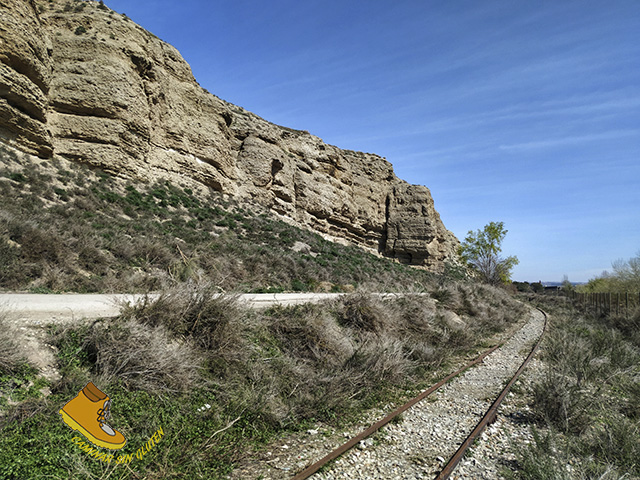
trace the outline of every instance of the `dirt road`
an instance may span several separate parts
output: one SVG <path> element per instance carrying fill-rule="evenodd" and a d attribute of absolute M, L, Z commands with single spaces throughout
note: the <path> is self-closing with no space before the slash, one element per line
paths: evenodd
<path fill-rule="evenodd" d="M 135 302 L 141 299 L 143 295 L 108 294 L 20 294 L 0 294 L 0 312 L 5 312 L 12 321 L 21 326 L 40 325 L 48 323 L 65 323 L 86 318 L 112 317 L 117 316 L 121 305 L 127 302 Z M 309 302 L 316 302 L 326 299 L 334 298 L 342 294 L 332 293 L 282 293 L 278 294 L 245 294 L 239 295 L 239 300 L 252 308 L 266 308 L 273 305 L 290 305 Z"/>

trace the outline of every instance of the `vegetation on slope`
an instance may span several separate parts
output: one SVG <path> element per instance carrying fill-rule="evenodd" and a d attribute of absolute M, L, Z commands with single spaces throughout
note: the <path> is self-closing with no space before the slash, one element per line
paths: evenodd
<path fill-rule="evenodd" d="M 359 248 L 340 245 L 271 217 L 254 206 L 239 205 L 212 192 L 165 181 L 150 183 L 126 181 L 105 173 L 61 160 L 37 161 L 2 149 L 0 155 L 0 288 L 41 292 L 146 292 L 176 285 L 184 281 L 208 282 L 225 291 L 264 292 L 299 291 L 350 291 L 361 286 L 370 290 L 388 291 L 425 289 L 435 278 L 429 273 L 378 257 Z"/>

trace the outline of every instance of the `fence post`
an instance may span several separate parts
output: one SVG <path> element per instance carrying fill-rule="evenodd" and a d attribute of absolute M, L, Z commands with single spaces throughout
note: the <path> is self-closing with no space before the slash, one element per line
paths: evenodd
<path fill-rule="evenodd" d="M 598 313 L 602 313 L 603 309 L 603 301 L 604 299 L 602 293 L 598 294 Z"/>

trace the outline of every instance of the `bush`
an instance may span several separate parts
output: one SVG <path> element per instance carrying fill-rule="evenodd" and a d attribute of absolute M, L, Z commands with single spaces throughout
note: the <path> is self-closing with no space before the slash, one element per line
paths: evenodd
<path fill-rule="evenodd" d="M 394 319 L 390 313 L 389 309 L 384 306 L 380 300 L 370 295 L 362 294 L 355 294 L 347 297 L 341 304 L 341 309 L 339 319 L 340 324 L 354 329 L 358 331 L 363 331 L 381 334 L 385 332 L 394 323 Z"/>
<path fill-rule="evenodd" d="M 638 307 L 630 315 L 610 315 L 606 320 L 609 325 L 621 332 L 625 339 L 629 341 L 637 347 L 640 347 L 640 307 Z"/>
<path fill-rule="evenodd" d="M 533 391 L 534 402 L 533 406 L 542 419 L 558 428 L 561 432 L 578 434 L 586 430 L 590 423 L 590 418 L 587 412 L 591 399 L 587 392 L 578 387 L 575 379 L 558 374 L 548 372 L 544 379 L 535 385 Z"/>
<path fill-rule="evenodd" d="M 43 263 L 48 263 L 52 265 L 62 265 L 68 253 L 63 241 L 55 232 L 45 230 L 37 227 L 31 228 L 25 230 L 20 239 L 21 251 L 22 256 L 28 261 Z"/>
<path fill-rule="evenodd" d="M 152 327 L 132 319 L 112 324 L 95 323 L 86 340 L 85 349 L 95 353 L 95 373 L 101 377 L 100 383 L 111 384 L 121 381 L 131 390 L 143 390 L 149 392 L 182 392 L 187 391 L 202 383 L 200 375 L 202 359 L 188 341 L 181 341 L 177 337 L 170 335 L 166 328 L 159 326 Z"/>
<path fill-rule="evenodd" d="M 124 307 L 122 317 L 133 319 L 148 326 L 166 328 L 173 336 L 190 339 L 195 345 L 210 355 L 225 355 L 240 348 L 240 332 L 236 329 L 240 324 L 239 320 L 243 314 L 235 297 L 220 294 L 218 288 L 210 284 L 197 285 L 193 284 L 184 284 L 168 289 L 157 296 L 146 296 L 142 302 Z"/>
<path fill-rule="evenodd" d="M 517 478 L 523 480 L 571 480 L 571 475 L 567 470 L 563 462 L 566 459 L 558 459 L 558 439 L 551 433 L 541 434 L 535 427 L 532 429 L 534 441 L 523 448 L 519 453 L 519 461 L 518 469 L 515 475 L 512 471 L 507 473 L 507 478 Z"/>
<path fill-rule="evenodd" d="M 605 417 L 588 432 L 583 450 L 588 456 L 593 454 L 598 458 L 605 459 L 623 471 L 639 471 L 638 460 L 640 456 L 640 427 L 637 422 L 630 419 L 623 415 L 618 414 Z"/>
<path fill-rule="evenodd" d="M 99 478 L 98 462 L 64 465 L 56 456 L 39 466 L 13 462 L 28 441 L 42 443 L 47 434 L 57 442 L 69 433 L 50 405 L 62 405 L 92 379 L 114 399 L 114 427 L 120 427 L 133 446 L 146 441 L 144 429 L 159 421 L 173 440 L 160 457 L 151 457 L 144 474 L 159 477 L 173 476 L 219 478 L 229 474 L 231 466 L 243 455 L 277 435 L 306 429 L 317 422 L 334 425 L 355 423 L 363 409 L 400 402 L 423 381 L 428 369 L 478 345 L 476 333 L 488 329 L 482 320 L 475 323 L 465 316 L 461 328 L 466 334 L 456 337 L 447 323 L 447 313 L 428 295 L 415 295 L 382 297 L 361 292 L 318 304 L 308 304 L 257 311 L 243 308 L 233 296 L 221 295 L 212 284 L 187 282 L 144 297 L 138 303 L 123 304 L 119 318 L 58 330 L 54 335 L 62 380 L 52 385 L 49 400 L 20 409 L 0 438 L 1 472 L 18 472 L 22 476 L 37 476 L 46 470 L 51 475 L 80 477 L 84 468 Z M 464 295 L 469 294 L 478 306 L 477 318 L 506 302 L 499 290 L 451 287 L 455 307 L 464 315 Z"/>
<path fill-rule="evenodd" d="M 18 263 L 19 255 L 19 249 L 11 245 L 4 239 L 0 237 L 0 286 L 6 286 L 10 285 L 16 281 L 18 274 L 14 266 Z"/>
<path fill-rule="evenodd" d="M 4 312 L 0 312 L 0 331 L 3 333 L 0 336 L 0 374 L 8 374 L 14 372 L 27 361 L 19 351 L 16 344 L 13 339 L 14 331 L 6 319 Z"/>
<path fill-rule="evenodd" d="M 267 328 L 277 341 L 280 349 L 293 357 L 307 360 L 331 367 L 338 367 L 344 364 L 355 352 L 355 344 L 348 332 L 342 329 L 334 317 L 330 314 L 319 309 L 315 305 L 306 304 L 289 308 L 275 307 L 268 312 L 270 320 Z"/>

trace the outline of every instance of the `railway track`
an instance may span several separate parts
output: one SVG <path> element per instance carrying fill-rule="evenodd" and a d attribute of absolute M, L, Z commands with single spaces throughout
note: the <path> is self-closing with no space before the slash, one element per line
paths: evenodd
<path fill-rule="evenodd" d="M 325 467 L 330 467 L 313 478 L 338 479 L 434 478 L 440 480 L 448 479 L 469 448 L 487 426 L 495 419 L 498 408 L 517 379 L 536 353 L 546 328 L 547 314 L 540 309 L 533 311 L 530 321 L 505 342 L 486 351 L 457 371 L 449 375 L 328 454 L 295 475 L 292 480 L 305 480 Z M 460 429 L 447 441 L 447 448 L 443 448 L 441 439 L 430 444 L 429 438 L 439 436 L 425 434 L 411 424 L 418 418 L 417 425 L 431 423 L 435 417 L 446 418 L 447 408 L 438 408 L 437 403 L 441 400 L 445 407 L 456 399 L 462 399 L 453 410 L 459 412 L 466 408 L 473 414 L 460 416 Z M 402 414 L 406 414 L 404 430 L 396 424 L 390 425 L 390 440 L 380 448 L 351 450 Z M 426 405 L 420 402 L 432 395 L 448 389 L 440 398 Z M 490 378 L 499 386 L 506 384 L 495 396 L 495 388 L 483 388 Z M 528 353 L 522 353 L 525 345 L 527 346 L 534 343 Z M 469 421 L 469 416 L 477 420 L 474 427 Z M 430 448 L 420 449 L 420 444 L 429 444 Z M 426 441 L 412 441 L 409 435 Z M 432 433 L 442 431 L 436 428 Z M 491 365 L 482 365 L 491 361 Z M 440 422 L 446 426 L 448 422 Z M 482 411 L 478 413 L 481 404 Z"/>

